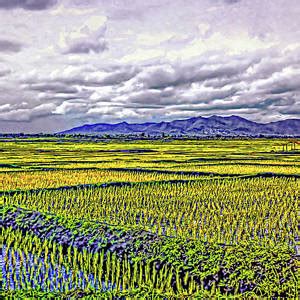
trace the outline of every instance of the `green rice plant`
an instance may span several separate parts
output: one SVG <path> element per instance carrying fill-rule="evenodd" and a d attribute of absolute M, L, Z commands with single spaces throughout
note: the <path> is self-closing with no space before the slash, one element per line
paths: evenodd
<path fill-rule="evenodd" d="M 95 169 L 87 170 L 78 170 L 73 170 L 38 171 L 23 171 L 11 173 L 12 172 L 0 173 L 0 191 L 23 190 L 64 187 L 65 186 L 71 186 L 87 184 L 100 184 L 112 182 L 143 182 L 177 180 L 190 180 L 197 179 L 198 176 L 193 174 L 187 175 L 174 173 L 167 174 L 155 172 L 150 172 L 123 170 L 118 171 L 108 170 L 99 170 Z"/>
<path fill-rule="evenodd" d="M 72 218 L 85 219 L 119 225 L 130 226 L 138 226 L 157 234 L 184 237 L 203 240 L 215 243 L 233 244 L 249 240 L 257 240 L 271 244 L 280 241 L 285 241 L 290 244 L 294 243 L 297 230 L 297 202 L 299 198 L 300 180 L 289 178 L 254 178 L 250 179 L 239 179 L 200 181 L 192 181 L 181 183 L 175 183 L 137 184 L 133 186 L 129 186 L 98 188 L 93 187 L 55 191 L 48 191 L 7 194 L 2 196 L 5 205 L 15 205 L 40 211 L 49 211 L 58 215 Z"/>
<path fill-rule="evenodd" d="M 45 227 L 45 237 L 41 240 L 30 233 L 40 216 L 33 213 L 30 219 L 15 218 L 15 224 L 22 226 L 22 232 L 11 228 L 1 229 L 0 244 L 4 246 L 2 263 L 4 274 L 2 284 L 7 288 L 3 297 L 14 295 L 17 291 L 34 293 L 47 292 L 57 296 L 68 295 L 100 295 L 106 299 L 125 295 L 132 298 L 153 298 L 190 297 L 194 299 L 225 297 L 278 297 L 295 298 L 299 297 L 297 285 L 299 275 L 295 266 L 295 249 L 298 232 L 299 173 L 300 167 L 299 158 L 296 154 L 276 153 L 282 140 L 167 141 L 143 141 L 83 142 L 73 143 L 70 139 L 44 142 L 36 140 L 7 141 L 1 145 L 0 160 L 4 161 L 0 171 L 0 207 L 13 206 L 48 213 L 67 219 L 70 224 L 84 220 L 109 224 L 108 231 L 113 226 L 156 233 L 157 241 L 145 252 L 130 254 L 120 257 L 116 253 L 105 250 L 108 245 L 103 242 L 95 252 L 89 252 L 87 247 L 77 248 L 69 244 L 65 246 L 54 241 L 54 236 L 65 232 L 59 227 L 49 235 Z M 268 178 L 243 176 L 271 172 L 278 175 Z M 112 182 L 120 184 L 103 187 L 99 185 Z M 86 236 L 91 236 L 92 229 L 85 228 Z M 144 243 L 148 241 L 141 238 L 137 243 Z M 76 237 L 76 225 L 71 235 Z M 92 236 L 89 245 L 95 241 Z"/>

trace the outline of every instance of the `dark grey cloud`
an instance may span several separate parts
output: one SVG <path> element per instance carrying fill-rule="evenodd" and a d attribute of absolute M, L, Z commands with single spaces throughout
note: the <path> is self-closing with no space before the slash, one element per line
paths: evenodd
<path fill-rule="evenodd" d="M 0 63 L 0 78 L 3 77 L 7 76 L 8 75 L 12 72 L 10 69 L 5 66 L 2 67 Z"/>
<path fill-rule="evenodd" d="M 182 63 L 159 63 L 142 66 L 138 65 L 109 65 L 103 68 L 95 66 L 81 69 L 70 73 L 66 76 L 57 72 L 56 76 L 30 79 L 25 83 L 27 90 L 45 92 L 41 100 L 53 103 L 55 107 L 49 114 L 58 114 L 68 116 L 68 118 L 86 118 L 93 116 L 97 121 L 97 116 L 105 121 L 114 120 L 120 120 L 127 116 L 131 116 L 129 120 L 138 120 L 147 116 L 157 116 L 169 113 L 175 118 L 178 114 L 189 117 L 192 113 L 197 114 L 219 113 L 233 111 L 247 114 L 247 110 L 258 116 L 258 112 L 273 110 L 286 115 L 290 112 L 289 106 L 295 106 L 295 93 L 300 95 L 300 85 L 296 75 L 297 71 L 297 60 L 288 56 L 280 60 L 280 53 L 273 53 L 270 60 L 263 59 L 269 52 L 259 52 L 255 55 L 228 56 L 224 59 L 221 55 L 212 59 L 203 58 Z M 296 69 L 285 71 L 292 63 Z M 273 67 L 274 61 L 278 61 L 279 67 Z M 31 119 L 40 116 L 32 114 Z"/>
<path fill-rule="evenodd" d="M 101 24 L 98 28 L 91 29 L 89 26 L 95 27 L 93 24 L 83 24 L 78 30 L 81 37 L 72 39 L 67 38 L 67 48 L 63 50 L 63 54 L 89 54 L 94 53 L 98 54 L 103 52 L 108 49 L 108 43 L 105 37 L 106 32 L 107 28 L 106 22 L 103 23 L 105 24 Z"/>
<path fill-rule="evenodd" d="M 271 94 L 284 94 L 289 92 L 300 91 L 300 76 L 295 76 L 291 81 L 291 78 L 290 78 L 277 83 L 276 85 L 274 84 L 270 91 Z"/>
<path fill-rule="evenodd" d="M 230 4 L 234 4 L 242 1 L 243 0 L 224 0 L 226 4 L 227 3 Z"/>
<path fill-rule="evenodd" d="M 147 1 L 131 0 L 116 0 L 108 2 L 105 0 L 98 1 L 102 4 L 106 4 L 105 6 L 108 14 L 111 19 L 122 20 L 134 19 L 137 20 L 142 21 L 146 18 L 150 17 L 151 14 L 156 12 L 163 7 L 168 7 L 174 1 L 170 0 L 164 0 L 163 2 L 158 0 Z"/>
<path fill-rule="evenodd" d="M 0 68 L 0 77 L 3 77 L 9 74 L 11 72 L 8 70 L 1 70 Z"/>
<path fill-rule="evenodd" d="M 31 93 L 32 92 L 27 93 L 22 89 L 18 83 L 14 82 L 12 82 L 5 77 L 2 77 L 0 83 L 0 105 L 4 105 L 9 104 L 13 106 L 16 105 L 20 106 L 22 102 L 30 103 L 31 107 L 37 106 L 36 105 L 37 101 L 35 95 Z"/>
<path fill-rule="evenodd" d="M 117 85 L 123 83 L 131 79 L 137 74 L 138 74 L 138 68 L 136 67 L 128 66 L 130 67 L 120 68 L 120 69 L 108 74 L 101 82 L 98 82 L 102 85 L 110 85 L 108 86 Z"/>
<path fill-rule="evenodd" d="M 209 103 L 215 100 L 224 99 L 226 99 L 233 96 L 237 93 L 237 89 L 232 88 L 228 90 L 219 90 L 209 91 L 205 91 L 191 95 L 192 96 L 182 97 L 179 101 L 179 103 L 185 103 L 187 102 L 192 104 L 203 103 Z"/>
<path fill-rule="evenodd" d="M 88 90 L 81 90 L 83 91 L 79 91 L 76 93 L 59 93 L 61 92 L 55 93 L 46 93 L 40 97 L 41 100 L 46 101 L 55 101 L 56 104 L 59 104 L 65 101 L 70 100 L 78 100 L 82 99 L 84 101 L 88 101 L 93 92 Z"/>
<path fill-rule="evenodd" d="M 100 87 L 120 85 L 124 84 L 128 80 L 132 79 L 140 72 L 141 68 L 132 66 L 121 66 L 117 67 L 113 67 L 105 69 L 98 69 L 93 67 L 86 70 L 84 69 L 79 69 L 75 72 L 66 76 L 59 74 L 51 78 L 47 76 L 24 79 L 19 82 L 25 85 L 27 89 L 36 90 L 43 92 L 49 91 L 56 92 L 60 91 L 63 92 L 73 92 L 74 89 L 77 89 L 73 86 L 80 86 L 84 88 Z M 98 73 L 101 71 L 104 73 L 100 75 Z"/>
<path fill-rule="evenodd" d="M 108 45 L 106 41 L 104 39 L 98 40 L 94 40 L 80 39 L 82 40 L 77 40 L 72 42 L 64 53 L 67 54 L 86 54 L 97 53 L 101 53 L 108 49 Z"/>
<path fill-rule="evenodd" d="M 133 93 L 128 95 L 127 103 L 138 104 L 147 104 L 156 105 L 156 107 L 164 107 L 174 105 L 181 105 L 186 103 L 187 105 L 209 103 L 214 100 L 225 99 L 234 95 L 238 91 L 234 89 L 225 90 L 205 91 L 196 92 L 185 95 L 181 92 L 176 89 L 170 91 L 166 91 L 156 90 L 149 90 L 141 91 L 137 93 Z M 187 88 L 183 91 L 188 92 L 190 88 Z"/>
<path fill-rule="evenodd" d="M 300 114 L 300 96 L 299 94 L 297 99 L 293 99 L 294 101 L 293 105 L 288 105 L 284 107 L 282 107 L 279 111 L 281 114 L 286 115 L 292 115 L 294 117 L 298 118 Z"/>
<path fill-rule="evenodd" d="M 69 94 L 73 94 L 78 92 L 78 89 L 75 87 L 71 86 L 58 82 L 50 82 L 46 83 L 34 83 L 26 84 L 26 89 L 36 91 L 42 92 L 47 93 L 45 92 L 58 93 Z"/>
<path fill-rule="evenodd" d="M 12 53 L 16 52 L 20 52 L 22 48 L 22 44 L 18 42 L 14 41 L 12 41 L 4 39 L 0 39 L 0 52 Z"/>
<path fill-rule="evenodd" d="M 273 76 L 268 79 L 267 79 L 260 84 L 258 86 L 258 92 L 264 95 L 269 95 L 267 94 L 275 95 L 279 95 L 283 96 L 286 94 L 291 94 L 299 92 L 300 94 L 300 68 L 298 69 L 294 69 L 289 73 L 285 73 L 284 70 L 281 73 L 279 72 L 274 73 Z"/>
<path fill-rule="evenodd" d="M 33 108 L 13 108 L 8 112 L 0 113 L 0 120 L 5 121 L 26 122 L 30 122 L 34 119 L 39 118 L 46 117 L 52 114 L 53 114 L 53 110 L 55 109 L 55 105 L 51 103 L 47 103 L 45 104 L 41 104 Z"/>
<path fill-rule="evenodd" d="M 22 8 L 28 10 L 43 10 L 53 6 L 57 3 L 57 0 L 0 0 L 0 9 L 9 9 Z"/>
<path fill-rule="evenodd" d="M 145 68 L 137 77 L 137 80 L 141 83 L 146 87 L 150 89 L 159 89 L 164 88 L 170 86 L 178 86 L 186 84 L 190 84 L 196 82 L 201 82 L 214 79 L 224 79 L 233 77 L 242 73 L 254 62 L 249 62 L 248 60 L 242 61 L 234 61 L 228 62 L 221 65 L 217 65 L 209 64 L 202 62 L 202 61 L 190 64 L 190 63 L 183 65 L 161 65 L 163 66 Z"/>

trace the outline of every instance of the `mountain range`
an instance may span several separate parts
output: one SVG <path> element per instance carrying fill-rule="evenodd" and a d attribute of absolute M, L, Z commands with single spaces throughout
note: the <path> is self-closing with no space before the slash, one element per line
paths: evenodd
<path fill-rule="evenodd" d="M 163 121 L 158 123 L 151 122 L 136 124 L 132 124 L 125 122 L 114 124 L 101 123 L 93 124 L 88 124 L 70 129 L 59 133 L 62 134 L 78 134 L 101 135 L 109 134 L 110 135 L 134 135 L 138 134 L 155 135 L 174 135 L 205 136 L 213 136 L 217 135 L 224 136 L 257 136 L 261 135 L 270 136 L 300 136 L 300 119 L 290 119 L 267 123 L 266 124 L 254 122 L 238 116 L 233 116 L 225 117 L 219 116 L 203 117 L 199 116 L 183 120 L 176 120 L 168 122 Z"/>

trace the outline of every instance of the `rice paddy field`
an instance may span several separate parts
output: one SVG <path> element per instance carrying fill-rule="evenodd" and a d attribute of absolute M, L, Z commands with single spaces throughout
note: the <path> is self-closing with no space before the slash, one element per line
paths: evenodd
<path fill-rule="evenodd" d="M 1 234 L 0 238 L 1 298 L 35 299 L 39 298 L 94 299 L 190 299 L 216 298 L 299 298 L 299 238 L 298 234 L 300 185 L 300 150 L 281 152 L 285 139 L 214 140 L 100 140 L 54 137 L 50 138 L 32 138 L 0 139 L 0 184 Z"/>

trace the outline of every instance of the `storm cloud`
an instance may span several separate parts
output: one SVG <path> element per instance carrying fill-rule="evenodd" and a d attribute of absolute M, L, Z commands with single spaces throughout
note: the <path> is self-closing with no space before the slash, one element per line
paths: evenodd
<path fill-rule="evenodd" d="M 4 63 L 3 65 L 0 61 L 0 77 L 4 77 L 10 74 L 11 72 L 11 71 Z"/>

